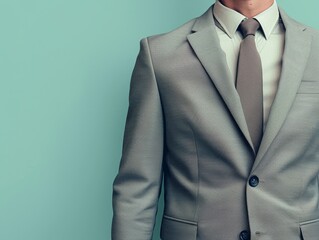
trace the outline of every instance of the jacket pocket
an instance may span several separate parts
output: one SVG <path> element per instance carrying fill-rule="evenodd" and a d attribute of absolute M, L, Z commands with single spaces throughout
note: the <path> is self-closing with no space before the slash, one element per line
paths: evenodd
<path fill-rule="evenodd" d="M 197 224 L 196 222 L 179 219 L 165 215 L 164 215 L 162 220 L 161 231 L 161 239 L 164 240 L 196 240 L 197 232 Z"/>
<path fill-rule="evenodd" d="M 319 94 L 319 81 L 301 81 L 301 83 L 297 92 L 299 94 Z"/>
<path fill-rule="evenodd" d="M 308 220 L 300 222 L 300 226 L 303 239 L 304 240 L 318 240 L 319 238 L 319 219 L 317 215 L 316 218 L 311 218 Z"/>

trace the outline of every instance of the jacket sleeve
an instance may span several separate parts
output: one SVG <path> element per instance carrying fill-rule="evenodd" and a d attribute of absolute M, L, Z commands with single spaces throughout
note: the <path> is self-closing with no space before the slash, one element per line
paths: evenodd
<path fill-rule="evenodd" d="M 112 233 L 112 240 L 150 240 L 152 236 L 157 209 L 157 205 L 161 187 L 162 177 L 163 142 L 164 135 L 163 116 L 161 103 L 147 39 L 141 39 L 140 49 L 130 83 L 129 106 L 126 121 L 123 144 L 121 161 L 118 175 L 116 177 L 113 186 L 113 210 Z"/>

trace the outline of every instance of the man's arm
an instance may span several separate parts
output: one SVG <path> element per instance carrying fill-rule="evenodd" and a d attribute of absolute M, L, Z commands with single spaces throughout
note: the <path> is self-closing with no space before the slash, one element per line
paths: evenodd
<path fill-rule="evenodd" d="M 112 240 L 150 240 L 152 236 L 157 208 L 158 199 L 160 191 L 162 179 L 162 165 L 164 141 L 164 133 L 162 108 L 157 84 L 147 39 L 141 40 L 141 47 L 132 76 L 130 88 L 129 101 L 129 107 L 126 122 L 123 144 L 123 149 L 119 172 L 114 182 L 113 189 L 113 211 L 114 213 L 112 225 Z"/>

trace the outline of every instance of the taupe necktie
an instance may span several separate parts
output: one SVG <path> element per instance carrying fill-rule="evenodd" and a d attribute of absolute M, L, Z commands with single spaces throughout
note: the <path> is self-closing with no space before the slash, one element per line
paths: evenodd
<path fill-rule="evenodd" d="M 239 29 L 243 37 L 240 47 L 240 50 L 238 60 L 238 65 L 236 85 L 237 90 L 240 97 L 245 117 L 252 141 L 256 152 L 257 152 L 260 144 L 263 132 L 263 101 L 262 78 L 262 67 L 260 57 L 255 44 L 255 34 L 260 26 L 259 22 L 252 18 L 251 18 L 244 21 L 240 24 Z"/>

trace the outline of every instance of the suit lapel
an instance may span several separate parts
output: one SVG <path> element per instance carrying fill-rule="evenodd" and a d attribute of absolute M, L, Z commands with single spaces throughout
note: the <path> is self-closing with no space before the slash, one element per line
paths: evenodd
<path fill-rule="evenodd" d="M 280 9 L 280 14 L 286 29 L 285 38 L 285 48 L 284 50 L 282 70 L 277 93 L 270 111 L 268 122 L 264 134 L 256 159 L 252 170 L 254 171 L 264 156 L 282 126 L 293 103 L 305 69 L 311 46 L 311 36 L 305 28 L 292 20 Z"/>
<path fill-rule="evenodd" d="M 236 90 L 227 65 L 225 53 L 221 49 L 219 41 L 214 25 L 214 21 L 212 11 L 211 7 L 205 14 L 198 18 L 193 28 L 193 33 L 188 36 L 188 40 L 198 58 L 213 82 L 233 117 L 252 149 L 253 147 L 244 115 L 241 105 L 239 97 Z"/>

